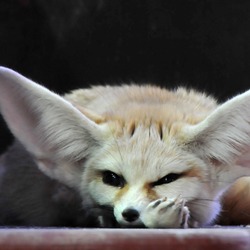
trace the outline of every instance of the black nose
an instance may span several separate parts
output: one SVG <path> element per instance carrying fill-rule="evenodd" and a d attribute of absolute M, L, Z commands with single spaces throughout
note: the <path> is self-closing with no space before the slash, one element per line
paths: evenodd
<path fill-rule="evenodd" d="M 139 217 L 139 212 L 136 210 L 132 208 L 129 208 L 125 209 L 122 213 L 122 215 L 126 221 L 131 222 L 132 222 L 138 219 Z"/>

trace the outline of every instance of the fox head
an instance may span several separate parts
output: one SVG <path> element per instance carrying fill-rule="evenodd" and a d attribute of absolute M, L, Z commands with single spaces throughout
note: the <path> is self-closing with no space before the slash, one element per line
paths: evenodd
<path fill-rule="evenodd" d="M 121 226 L 140 226 L 145 224 L 142 216 L 146 208 L 153 202 L 162 198 L 176 199 L 182 196 L 190 212 L 190 224 L 196 223 L 200 226 L 211 224 L 220 211 L 220 196 L 236 179 L 250 174 L 248 149 L 250 145 L 250 92 L 239 95 L 221 105 L 217 105 L 213 99 L 202 94 L 181 89 L 172 92 L 155 87 L 145 86 L 98 87 L 91 89 L 77 91 L 62 97 L 37 84 L 12 70 L 1 67 L 0 72 L 0 111 L 13 134 L 26 148 L 34 158 L 39 168 L 47 175 L 77 190 L 82 196 L 83 204 L 90 203 L 112 207 L 117 221 Z"/>

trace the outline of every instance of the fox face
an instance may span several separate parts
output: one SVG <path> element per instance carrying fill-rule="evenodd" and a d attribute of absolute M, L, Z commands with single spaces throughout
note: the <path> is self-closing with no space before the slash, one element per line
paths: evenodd
<path fill-rule="evenodd" d="M 177 141 L 171 138 L 168 143 L 163 141 L 156 127 L 152 123 L 149 129 L 141 126 L 135 129 L 133 135 L 126 134 L 123 138 L 115 141 L 102 150 L 87 164 L 85 178 L 83 183 L 82 191 L 87 189 L 92 198 L 100 204 L 110 206 L 114 208 L 114 215 L 119 224 L 123 226 L 141 226 L 146 224 L 144 213 L 146 213 L 149 205 L 155 201 L 166 197 L 171 200 L 183 199 L 192 216 L 192 220 L 197 222 L 201 225 L 209 224 L 218 213 L 220 209 L 218 190 L 215 190 L 216 174 L 210 171 L 209 164 L 187 151 L 181 145 L 177 147 Z"/>
<path fill-rule="evenodd" d="M 115 87 L 106 86 L 77 90 L 64 96 L 60 96 L 9 69 L 0 68 L 0 111 L 13 134 L 25 147 L 32 156 L 38 167 L 45 175 L 62 183 L 75 190 L 81 195 L 83 207 L 98 205 L 111 208 L 118 224 L 123 227 L 170 227 L 174 228 L 204 226 L 213 223 L 221 210 L 220 197 L 240 177 L 250 175 L 249 163 L 250 129 L 250 92 L 246 92 L 220 105 L 212 98 L 194 91 L 181 88 L 171 91 L 152 86 L 127 85 Z"/>

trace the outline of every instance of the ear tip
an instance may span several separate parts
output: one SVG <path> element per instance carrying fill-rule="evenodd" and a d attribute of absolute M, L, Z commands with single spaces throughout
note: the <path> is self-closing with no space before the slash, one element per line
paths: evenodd
<path fill-rule="evenodd" d="M 17 73 L 17 72 L 9 68 L 2 66 L 0 66 L 0 82 L 1 80 L 1 79 L 5 79 L 11 77 L 20 75 Z"/>
<path fill-rule="evenodd" d="M 13 70 L 7 67 L 1 66 L 0 67 L 0 73 L 2 74 L 11 73 L 15 72 Z"/>

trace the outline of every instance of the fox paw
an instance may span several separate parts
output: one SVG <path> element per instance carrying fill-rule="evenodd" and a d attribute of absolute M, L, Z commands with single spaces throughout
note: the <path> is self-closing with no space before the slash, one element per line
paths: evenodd
<path fill-rule="evenodd" d="M 180 197 L 179 197 L 175 199 L 165 198 L 159 199 L 150 203 L 143 212 L 141 216 L 141 219 L 145 226 L 149 228 L 188 228 L 189 211 L 188 207 L 185 206 L 185 200 Z"/>

